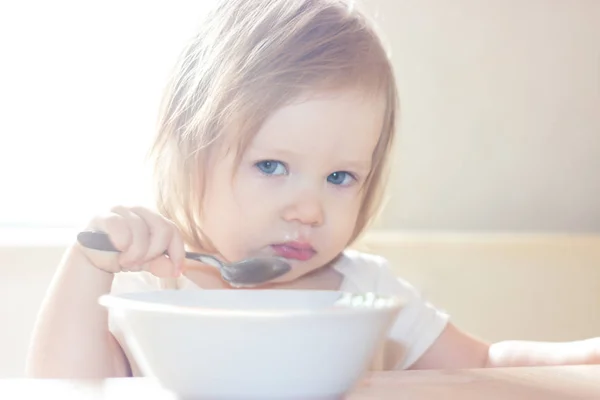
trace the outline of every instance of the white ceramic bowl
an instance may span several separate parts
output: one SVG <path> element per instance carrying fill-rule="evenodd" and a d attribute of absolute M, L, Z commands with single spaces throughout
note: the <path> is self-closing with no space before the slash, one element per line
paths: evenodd
<path fill-rule="evenodd" d="M 183 398 L 238 399 L 292 399 L 303 400 L 340 398 L 354 387 L 368 367 L 401 306 L 401 298 L 376 296 L 370 293 L 359 295 L 332 291 L 273 290 L 207 290 L 179 291 L 165 290 L 161 291 L 102 296 L 99 303 L 111 310 L 125 334 L 127 345 L 144 375 L 156 378 L 162 386 Z"/>

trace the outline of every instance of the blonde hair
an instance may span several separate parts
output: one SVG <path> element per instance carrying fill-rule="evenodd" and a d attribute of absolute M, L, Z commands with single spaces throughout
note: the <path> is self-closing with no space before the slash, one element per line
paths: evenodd
<path fill-rule="evenodd" d="M 208 166 L 210 150 L 226 131 L 235 130 L 239 135 L 238 157 L 271 112 L 311 91 L 355 87 L 385 96 L 386 106 L 382 131 L 373 156 L 372 169 L 364 186 L 363 201 L 352 239 L 356 239 L 375 216 L 380 205 L 388 157 L 395 130 L 397 95 L 392 68 L 380 39 L 363 14 L 353 6 L 353 2 L 338 0 L 221 0 L 204 16 L 197 33 L 184 50 L 164 95 L 157 134 L 151 153 L 154 169 L 158 211 L 177 225 L 188 245 L 207 247 L 209 240 L 202 235 L 201 207 L 204 190 L 204 172 Z"/>

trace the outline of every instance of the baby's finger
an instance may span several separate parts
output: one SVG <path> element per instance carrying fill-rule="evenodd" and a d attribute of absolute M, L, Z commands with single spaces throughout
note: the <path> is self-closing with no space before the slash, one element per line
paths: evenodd
<path fill-rule="evenodd" d="M 121 271 L 128 272 L 138 272 L 143 270 L 143 264 L 139 263 L 135 263 L 135 264 L 125 267 L 121 266 L 120 269 Z"/>
<path fill-rule="evenodd" d="M 163 278 L 168 278 L 178 276 L 174 272 L 174 268 L 173 264 L 171 260 L 165 256 L 155 258 L 146 264 L 144 264 L 143 269 L 158 277 Z"/>
<path fill-rule="evenodd" d="M 131 242 L 131 233 L 125 220 L 120 215 L 113 213 L 108 213 L 103 215 L 100 215 L 91 220 L 86 229 L 89 230 L 98 230 L 106 233 L 114 247 L 120 251 L 127 250 Z M 119 263 L 119 252 L 103 251 L 90 249 L 80 245 L 81 250 L 92 263 L 93 265 L 105 271 L 115 273 L 121 270 Z"/>
<path fill-rule="evenodd" d="M 129 246 L 119 257 L 119 262 L 123 267 L 130 268 L 142 263 L 147 252 L 150 238 L 149 229 L 144 220 L 128 209 L 124 207 L 119 206 L 112 209 L 112 212 L 121 216 L 127 224 L 128 227 L 131 233 L 131 241 Z"/>
<path fill-rule="evenodd" d="M 147 252 L 144 257 L 144 262 L 147 262 L 157 257 L 162 256 L 168 247 L 176 230 L 175 226 L 172 223 L 161 216 L 143 207 L 134 207 L 130 210 L 144 220 L 149 230 L 150 237 Z"/>
<path fill-rule="evenodd" d="M 175 270 L 175 274 L 178 275 L 183 272 L 183 268 L 185 257 L 185 250 L 184 243 L 179 230 L 175 229 L 167 250 L 170 259 L 172 263 Z"/>
<path fill-rule="evenodd" d="M 109 237 L 110 241 L 117 250 L 122 252 L 128 249 L 132 241 L 132 234 L 127 222 L 122 215 L 112 212 L 111 212 L 95 217 L 90 223 L 86 230 L 97 230 L 106 233 Z"/>

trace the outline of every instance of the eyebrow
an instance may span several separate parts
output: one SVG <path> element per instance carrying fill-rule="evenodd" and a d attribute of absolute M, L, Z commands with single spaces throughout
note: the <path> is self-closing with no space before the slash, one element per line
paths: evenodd
<path fill-rule="evenodd" d="M 347 160 L 349 161 L 344 161 L 340 162 L 340 165 L 344 165 L 345 166 L 350 167 L 350 169 L 355 169 L 361 171 L 366 170 L 370 170 L 371 168 L 371 161 L 359 161 Z"/>
<path fill-rule="evenodd" d="M 302 156 L 302 155 L 296 152 L 285 149 L 273 147 L 270 148 L 266 147 L 259 147 L 257 146 L 253 148 L 251 146 L 248 150 L 254 153 L 268 153 L 285 156 Z"/>

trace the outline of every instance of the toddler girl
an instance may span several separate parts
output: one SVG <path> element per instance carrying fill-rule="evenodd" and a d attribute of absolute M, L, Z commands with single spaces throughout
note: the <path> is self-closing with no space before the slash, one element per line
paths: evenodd
<path fill-rule="evenodd" d="M 394 275 L 384 258 L 347 249 L 363 231 L 378 210 L 397 119 L 397 96 L 392 67 L 376 32 L 351 2 L 339 0 L 222 0 L 204 17 L 198 32 L 181 56 L 165 95 L 152 155 L 155 168 L 156 211 L 141 207 L 117 207 L 91 220 L 86 228 L 104 231 L 122 254 L 104 254 L 75 245 L 69 248 L 53 280 L 36 325 L 27 369 L 31 376 L 82 378 L 139 375 L 118 327 L 97 301 L 101 294 L 166 288 L 190 290 L 230 288 L 213 268 L 184 260 L 184 249 L 211 253 L 228 262 L 262 254 L 286 257 L 292 271 L 262 288 L 317 289 L 394 294 L 409 300 L 407 306 L 400 312 L 374 368 L 384 369 L 473 367 L 590 362 L 598 359 L 598 339 L 565 344 L 502 343 L 491 346 L 458 330 L 444 313 L 423 300 L 410 285 Z"/>

